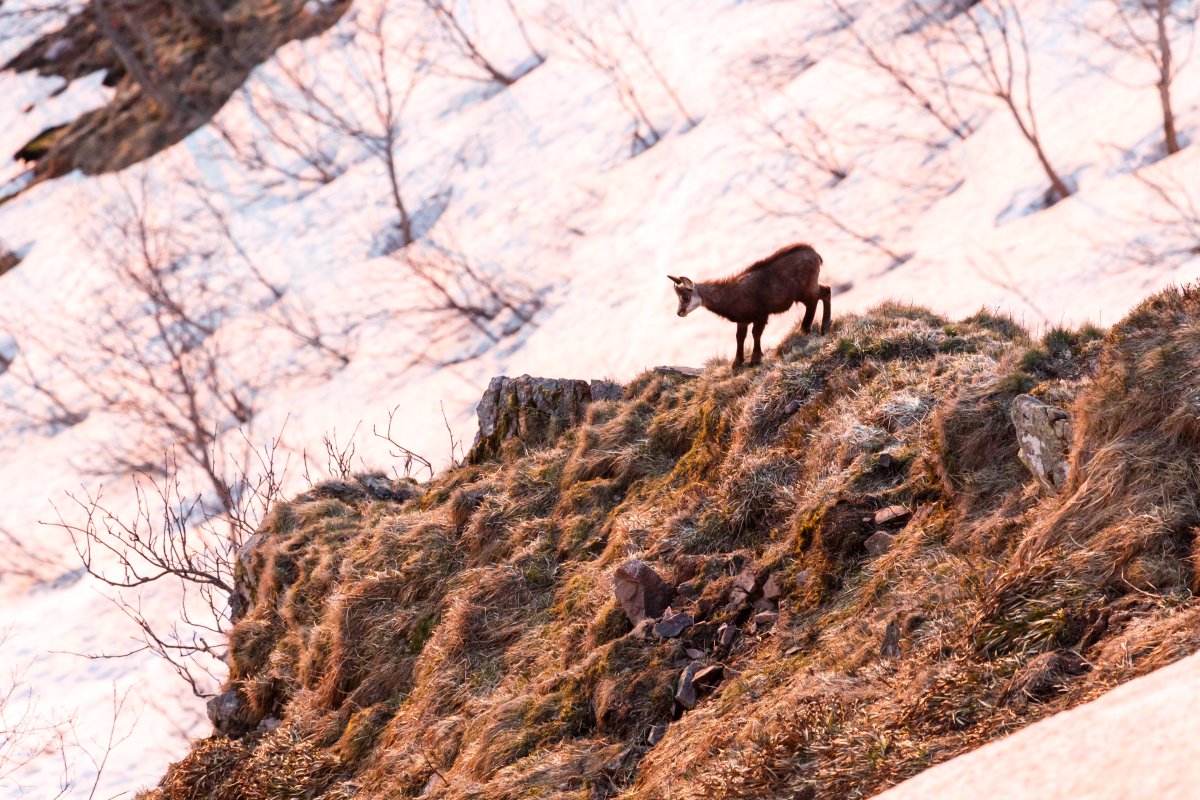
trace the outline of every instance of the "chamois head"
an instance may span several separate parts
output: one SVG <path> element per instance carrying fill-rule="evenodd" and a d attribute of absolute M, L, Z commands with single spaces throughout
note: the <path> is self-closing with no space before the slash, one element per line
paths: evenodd
<path fill-rule="evenodd" d="M 692 280 L 684 277 L 667 276 L 675 283 L 675 291 L 679 299 L 678 316 L 684 317 L 701 306 L 701 299 Z"/>

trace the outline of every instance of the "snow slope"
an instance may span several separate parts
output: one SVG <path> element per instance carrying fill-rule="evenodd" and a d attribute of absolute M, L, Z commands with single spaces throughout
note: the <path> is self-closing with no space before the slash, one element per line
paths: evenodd
<path fill-rule="evenodd" d="M 359 147 L 338 143 L 339 178 L 323 186 L 274 189 L 258 202 L 244 202 L 256 179 L 237 167 L 212 125 L 124 175 L 90 178 L 77 174 L 34 188 L 0 207 L 0 238 L 27 255 L 19 268 L 0 278 L 2 312 L 52 340 L 64 321 L 88 324 L 112 287 L 88 242 L 103 232 L 119 188 L 143 180 L 156 197 L 155 215 L 181 218 L 199 206 L 181 180 L 200 180 L 258 266 L 330 325 L 369 319 L 344 341 L 352 360 L 345 368 L 309 372 L 299 347 L 268 323 L 268 310 L 249 302 L 222 325 L 221 335 L 242 368 L 280 371 L 259 399 L 256 437 L 283 430 L 294 453 L 322 451 L 321 436 L 336 429 L 343 442 L 357 426 L 358 459 L 372 466 L 396 464 L 370 430 L 397 407 L 395 438 L 445 464 L 452 436 L 470 444 L 474 404 L 490 376 L 502 373 L 625 379 L 654 364 L 703 362 L 732 355 L 732 326 L 704 313 L 678 320 L 666 273 L 703 278 L 728 273 L 794 240 L 811 241 L 825 257 L 825 280 L 847 289 L 834 297 L 835 314 L 864 309 L 886 298 L 913 300 L 950 316 L 968 315 L 984 304 L 1014 313 L 1033 328 L 1091 320 L 1109 323 L 1159 286 L 1200 277 L 1200 259 L 1145 264 L 1129 258 L 1130 242 L 1163 243 L 1173 234 L 1149 219 L 1169 214 L 1131 171 L 1159 141 L 1158 101 L 1139 63 L 1101 48 L 1073 27 L 1089 3 L 1023 3 L 1033 56 L 1034 105 L 1051 160 L 1078 185 L 1078 194 L 1044 211 L 1020 213 L 1046 186 L 1032 152 L 1004 109 L 971 94 L 975 134 L 934 151 L 913 140 L 938 135 L 924 115 L 903 102 L 889 77 L 870 67 L 822 3 L 760 0 L 673 0 L 632 7 L 657 63 L 699 125 L 692 127 L 628 47 L 622 54 L 664 139 L 649 151 L 629 159 L 630 120 L 605 76 L 581 61 L 546 23 L 549 3 L 517 0 L 547 61 L 503 92 L 438 74 L 421 84 L 405 110 L 406 144 L 398 150 L 408 203 L 415 209 L 449 197 L 430 234 L 454 245 L 486 270 L 539 292 L 544 304 L 531 326 L 471 359 L 451 364 L 482 341 L 462 336 L 430 347 L 428 321 L 387 313 L 414 299 L 391 259 L 371 255 L 392 217 L 383 174 Z M 49 523 L 72 510 L 66 492 L 100 486 L 118 510 L 132 507 L 128 480 L 95 477 L 89 469 L 96 447 L 128 434 L 121 420 L 101 411 L 62 432 L 18 429 L 12 412 L 0 410 L 0 527 L 60 557 L 65 578 L 52 585 L 0 584 L 1 670 L 22 665 L 44 713 L 74 717 L 81 741 L 97 753 L 110 728 L 113 688 L 132 691 L 121 729 L 137 726 L 105 766 L 100 795 L 129 791 L 154 779 L 184 744 L 178 733 L 203 730 L 203 709 L 164 666 L 145 654 L 117 661 L 86 661 L 71 653 L 126 650 L 135 631 L 89 580 L 79 578 L 68 541 Z M 97 75 L 52 96 L 62 81 L 0 73 L 0 153 L 12 152 L 41 131 L 107 99 Z M 250 79 L 249 96 L 281 90 L 280 64 L 308 70 L 344 94 L 354 113 L 367 113 L 354 87 L 353 15 L 318 39 L 290 44 Z M 821 143 L 850 174 L 836 185 L 803 159 L 781 152 L 763 121 L 802 135 L 800 110 L 829 134 Z M 478 0 L 474 22 L 494 59 L 514 69 L 530 56 L 503 1 Z M 1180 128 L 1190 138 L 1200 123 L 1200 66 L 1190 60 L 1175 81 Z M 56 791 L 61 767 L 44 760 L 0 790 L 11 797 L 43 797 Z M 863 4 L 858 30 L 881 45 L 894 39 L 893 4 Z M 1197 186 L 1200 156 L 1192 146 L 1144 172 Z M 238 96 L 215 122 L 272 148 Z M 429 23 L 394 1 L 397 40 Z M 169 619 L 173 592 L 145 592 L 146 608 Z M 87 795 L 95 766 L 80 757 L 72 796 Z M 0 377 L 0 395 L 20 405 L 30 399 L 10 378 Z M 583 18 L 604 4 L 575 0 L 558 4 Z M 770 345 L 796 320 L 795 312 L 767 327 Z M 17 177 L 19 167 L 0 164 L 0 185 Z M 0 58 L 21 46 L 18 36 L 0 45 Z M 364 15 L 386 0 L 364 0 L 355 6 Z M 907 258 L 897 264 L 879 245 Z"/>
<path fill-rule="evenodd" d="M 1086 798 L 1100 800 L 1123 798 L 1155 798 L 1177 800 L 1194 797 L 1200 773 L 1200 751 L 1192 731 L 1200 682 L 1200 657 L 1195 655 L 1117 688 L 1093 702 L 1042 721 L 1004 739 L 933 768 L 878 796 L 878 800 L 912 800 L 986 797 L 1001 800 L 1032 798 Z"/>

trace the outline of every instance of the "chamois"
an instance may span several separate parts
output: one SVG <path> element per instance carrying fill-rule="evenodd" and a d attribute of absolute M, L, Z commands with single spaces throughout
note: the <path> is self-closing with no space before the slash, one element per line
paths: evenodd
<path fill-rule="evenodd" d="M 737 324 L 737 351 L 732 366 L 736 368 L 744 365 L 744 344 L 748 327 L 752 326 L 754 342 L 750 365 L 756 367 L 762 360 L 761 336 L 770 315 L 784 312 L 799 301 L 807 307 L 801 328 L 806 335 L 811 329 L 819 300 L 823 304 L 822 335 L 828 332 L 831 319 L 831 288 L 817 282 L 823 258 L 808 244 L 795 244 L 781 249 L 771 256 L 755 263 L 738 274 L 714 281 L 697 282 L 685 277 L 667 276 L 674 282 L 679 301 L 678 316 L 683 317 L 701 306 Z"/>

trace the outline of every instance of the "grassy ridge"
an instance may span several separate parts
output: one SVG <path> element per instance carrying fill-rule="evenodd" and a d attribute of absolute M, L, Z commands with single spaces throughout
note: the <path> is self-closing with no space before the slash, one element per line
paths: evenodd
<path fill-rule="evenodd" d="M 953 324 L 923 309 L 892 304 L 839 320 L 829 338 L 790 335 L 761 369 L 736 373 L 716 364 L 696 378 L 647 371 L 627 385 L 623 400 L 593 403 L 586 423 L 546 447 L 444 474 L 403 503 L 341 499 L 321 485 L 274 512 L 244 574 L 253 602 L 232 635 L 231 682 L 245 700 L 246 728 L 277 718 L 278 728 L 200 741 L 145 798 L 554 798 L 867 797 L 905 777 L 1199 649 L 1193 545 L 1200 512 L 1200 289 L 1158 294 L 1108 332 L 1055 330 L 1036 341 L 1007 317 L 985 312 Z M 1073 413 L 1072 477 L 1062 496 L 1046 498 L 1019 461 L 1009 408 L 1020 393 L 1030 393 Z M 632 628 L 612 596 L 612 573 L 631 556 L 652 563 L 698 622 L 679 638 L 662 641 Z M 748 568 L 781 584 L 780 617 L 772 626 L 750 623 L 748 609 L 728 605 L 735 579 Z M 691 649 L 726 668 L 724 681 L 691 712 L 675 707 L 674 688 Z M 899 504 L 914 512 L 881 556 L 866 552 L 876 510 Z M 730 646 L 716 640 L 721 623 L 740 629 Z M 667 733 L 651 747 L 647 736 L 663 723 Z"/>

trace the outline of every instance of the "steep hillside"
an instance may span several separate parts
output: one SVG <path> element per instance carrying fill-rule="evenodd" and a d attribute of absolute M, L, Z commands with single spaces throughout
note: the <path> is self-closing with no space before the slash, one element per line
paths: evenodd
<path fill-rule="evenodd" d="M 337 482 L 319 485 L 276 510 L 242 560 L 227 696 L 214 709 L 223 732 L 201 741 L 143 798 L 515 798 L 866 797 L 940 762 L 1193 652 L 1199 644 L 1193 552 L 1199 484 L 1200 287 L 1151 297 L 1109 332 L 1055 330 L 1036 341 L 1007 317 L 984 312 L 954 324 L 918 307 L 890 304 L 838 320 L 829 338 L 789 335 L 760 370 L 649 370 L 625 385 L 622 398 L 591 402 L 584 423 L 545 445 L 510 437 L 496 459 L 453 469 L 426 485 Z M 1018 406 L 1070 441 L 1067 472 L 1055 473 L 1052 441 L 1026 445 L 1032 463 L 1050 465 L 1040 482 L 1021 464 L 1012 408 Z M 641 580 L 645 593 L 613 594 L 617 571 Z M 640 601 L 654 620 L 631 624 Z"/>

